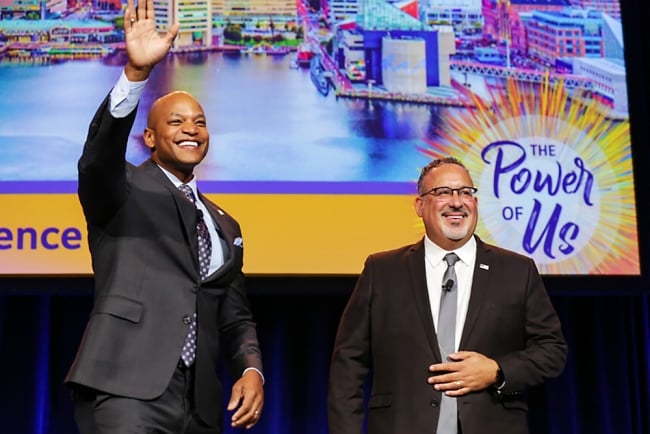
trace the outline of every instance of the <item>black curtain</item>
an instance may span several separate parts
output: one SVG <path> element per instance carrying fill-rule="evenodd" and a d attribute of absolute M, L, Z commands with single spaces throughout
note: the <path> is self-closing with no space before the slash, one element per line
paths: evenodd
<path fill-rule="evenodd" d="M 564 331 L 570 350 L 564 375 L 530 392 L 531 434 L 645 434 L 650 433 L 650 296 L 644 292 L 622 295 L 563 295 L 550 284 L 549 291 L 562 321 Z M 63 386 L 62 381 L 76 351 L 92 303 L 91 282 L 86 279 L 23 281 L 0 279 L 0 362 L 3 404 L 0 408 L 0 432 L 14 434 L 70 434 L 76 432 L 68 390 Z M 266 396 L 263 418 L 250 434 L 324 434 L 328 433 L 325 407 L 329 357 L 339 317 L 354 283 L 354 278 L 288 278 L 250 278 L 248 283 L 252 308 L 256 317 L 265 366 Z M 232 381 L 224 372 L 228 392 Z M 235 433 L 227 427 L 225 433 Z"/>

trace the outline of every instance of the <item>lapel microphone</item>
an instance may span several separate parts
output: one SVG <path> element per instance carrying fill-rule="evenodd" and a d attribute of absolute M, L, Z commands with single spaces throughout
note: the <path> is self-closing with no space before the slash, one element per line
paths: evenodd
<path fill-rule="evenodd" d="M 451 291 L 454 285 L 454 283 L 453 279 L 448 279 L 442 286 L 442 290 L 446 292 L 447 292 Z"/>

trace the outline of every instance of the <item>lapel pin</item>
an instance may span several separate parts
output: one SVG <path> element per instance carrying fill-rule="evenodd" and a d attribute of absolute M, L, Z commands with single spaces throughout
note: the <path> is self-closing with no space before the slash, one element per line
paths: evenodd
<path fill-rule="evenodd" d="M 489 270 L 489 265 L 484 264 L 480 264 L 479 267 L 481 269 L 485 270 Z"/>

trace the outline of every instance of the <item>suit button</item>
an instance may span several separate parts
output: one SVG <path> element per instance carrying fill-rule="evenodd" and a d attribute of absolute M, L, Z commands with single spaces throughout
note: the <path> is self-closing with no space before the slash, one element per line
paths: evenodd
<path fill-rule="evenodd" d="M 183 324 L 187 325 L 191 324 L 191 317 L 189 315 L 185 315 L 182 320 L 183 322 Z"/>
<path fill-rule="evenodd" d="M 439 405 L 439 401 L 438 401 L 434 399 L 433 399 L 430 401 L 430 405 L 435 408 L 437 408 Z"/>

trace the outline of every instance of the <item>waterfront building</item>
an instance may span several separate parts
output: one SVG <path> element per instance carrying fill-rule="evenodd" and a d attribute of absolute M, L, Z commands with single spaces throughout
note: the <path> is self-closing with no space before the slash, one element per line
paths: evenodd
<path fill-rule="evenodd" d="M 506 56 L 501 53 L 497 48 L 491 47 L 476 47 L 474 50 L 473 57 L 478 63 L 485 64 L 490 64 L 495 65 L 506 66 L 507 61 Z"/>
<path fill-rule="evenodd" d="M 104 43 L 123 40 L 123 34 L 116 32 L 112 23 L 96 20 L 79 20 L 47 19 L 45 20 L 0 20 L 0 32 L 7 38 L 7 42 L 4 46 L 2 62 L 12 63 L 45 64 L 76 59 L 95 59 L 104 57 L 115 50 Z"/>
<path fill-rule="evenodd" d="M 571 0 L 571 4 L 575 7 L 586 9 L 591 9 L 600 11 L 605 13 L 609 15 L 618 20 L 620 20 L 621 16 L 620 7 L 620 0 Z"/>
<path fill-rule="evenodd" d="M 431 27 L 401 10 L 393 4 L 388 3 L 384 0 L 361 0 L 356 18 L 356 25 L 367 31 L 377 29 L 388 31 L 401 30 L 418 31 L 431 30 Z"/>
<path fill-rule="evenodd" d="M 365 77 L 365 82 L 374 84 L 390 92 L 405 93 L 424 93 L 428 87 L 450 86 L 450 55 L 455 52 L 454 32 L 452 26 L 430 26 L 383 0 L 362 0 L 359 4 L 359 9 L 353 29 L 339 28 L 336 33 L 335 54 L 340 68 L 358 61 L 362 52 Z"/>
<path fill-rule="evenodd" d="M 58 43 L 87 42 L 102 42 L 110 40 L 115 34 L 115 29 L 112 23 L 96 20 L 0 20 L 0 31 L 6 36 L 9 43 L 22 43 L 26 44 L 35 43 L 43 43 L 54 42 Z"/>
<path fill-rule="evenodd" d="M 241 16 L 267 18 L 272 17 L 274 18 L 287 17 L 296 18 L 297 10 L 296 1 L 288 0 L 212 0 L 213 14 L 228 17 L 236 17 Z"/>
<path fill-rule="evenodd" d="M 322 0 L 322 9 L 329 23 L 334 23 L 356 17 L 359 10 L 359 0 Z"/>
<path fill-rule="evenodd" d="M 624 60 L 624 46 L 622 24 L 620 20 L 615 19 L 610 15 L 604 14 L 602 15 L 603 21 L 602 33 L 604 44 L 604 57 Z"/>
<path fill-rule="evenodd" d="M 93 0 L 93 9 L 96 11 L 107 11 L 122 12 L 122 4 L 121 0 Z M 71 1 L 67 0 L 65 1 Z"/>
<path fill-rule="evenodd" d="M 417 19 L 421 18 L 420 17 L 420 12 L 418 0 L 401 0 L 395 1 L 391 0 L 387 0 L 388 3 L 391 4 L 399 9 L 403 12 Z"/>
<path fill-rule="evenodd" d="M 485 38 L 495 41 L 502 41 L 507 40 L 511 50 L 525 53 L 527 49 L 527 39 L 526 30 L 522 21 L 522 17 L 530 16 L 530 13 L 537 11 L 560 11 L 570 5 L 569 0 L 482 0 L 482 14 L 484 21 L 483 34 Z"/>
<path fill-rule="evenodd" d="M 426 71 L 426 43 L 424 39 L 413 38 L 403 39 L 388 37 L 384 37 L 381 41 L 382 57 L 383 59 L 381 67 L 383 86 L 388 92 L 396 93 L 417 94 L 425 94 L 427 90 Z"/>
<path fill-rule="evenodd" d="M 456 31 L 460 31 L 474 29 L 480 29 L 483 25 L 483 18 L 481 8 L 481 0 L 424 0 L 421 5 L 421 15 L 429 25 L 442 24 L 453 25 Z"/>
<path fill-rule="evenodd" d="M 249 28 L 262 24 L 266 28 L 273 26 L 279 28 L 296 21 L 298 8 L 295 0 L 211 0 L 213 17 L 213 22 L 219 26 L 226 22 L 242 24 Z"/>
<path fill-rule="evenodd" d="M 180 25 L 179 33 L 174 42 L 174 49 L 183 49 L 191 47 L 206 47 L 212 45 L 212 15 L 211 2 L 204 0 L 157 0 L 154 4 L 155 18 L 157 27 L 161 31 L 166 30 L 173 23 L 177 21 Z"/>
<path fill-rule="evenodd" d="M 355 28 L 348 30 L 341 29 L 338 33 L 339 38 L 338 43 L 338 51 L 335 55 L 339 69 L 343 69 L 351 80 L 361 80 L 365 79 L 365 55 L 363 34 Z"/>
<path fill-rule="evenodd" d="M 0 20 L 23 18 L 27 16 L 34 18 L 40 17 L 41 11 L 41 2 L 38 0 L 0 0 Z"/>
<path fill-rule="evenodd" d="M 625 66 L 623 61 L 619 59 L 589 58 L 573 58 L 573 73 L 577 75 L 585 77 L 593 83 L 593 97 L 614 110 L 614 112 L 624 114 L 629 113 L 627 91 Z"/>
<path fill-rule="evenodd" d="M 557 12 L 533 12 L 525 22 L 528 44 L 528 54 L 554 65 L 556 58 L 569 57 L 605 57 L 605 46 L 603 36 L 603 30 L 604 24 L 601 12 L 571 8 L 567 8 Z"/>

